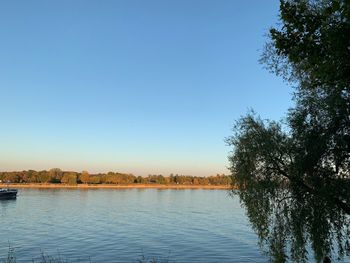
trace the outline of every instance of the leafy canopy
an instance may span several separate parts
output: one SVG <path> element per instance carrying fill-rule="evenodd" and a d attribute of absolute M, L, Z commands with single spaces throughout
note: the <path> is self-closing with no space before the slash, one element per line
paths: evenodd
<path fill-rule="evenodd" d="M 280 2 L 280 17 L 281 25 L 270 30 L 270 37 L 261 60 L 274 73 L 282 76 L 294 86 L 294 107 L 290 109 L 283 123 L 262 120 L 251 112 L 236 122 L 233 136 L 227 139 L 228 144 L 234 147 L 229 159 L 233 180 L 242 191 L 238 192 L 252 224 L 260 239 L 260 244 L 271 256 L 273 262 L 284 262 L 289 259 L 298 262 L 308 262 L 311 252 L 318 263 L 327 255 L 341 257 L 350 251 L 350 132 L 350 0 L 285 0 Z M 312 251 L 307 248 L 309 243 Z"/>

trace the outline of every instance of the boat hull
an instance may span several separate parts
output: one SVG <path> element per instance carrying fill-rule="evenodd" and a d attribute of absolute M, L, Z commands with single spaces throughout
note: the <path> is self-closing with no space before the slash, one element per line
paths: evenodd
<path fill-rule="evenodd" d="M 17 191 L 18 193 L 17 189 L 0 189 L 0 199 L 13 199 L 17 197 Z"/>

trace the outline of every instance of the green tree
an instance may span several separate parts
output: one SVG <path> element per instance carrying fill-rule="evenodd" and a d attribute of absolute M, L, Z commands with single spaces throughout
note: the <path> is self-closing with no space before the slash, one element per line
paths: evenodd
<path fill-rule="evenodd" d="M 64 172 L 62 177 L 61 179 L 61 183 L 73 185 L 77 184 L 77 174 L 74 172 Z"/>
<path fill-rule="evenodd" d="M 288 0 L 280 2 L 280 14 L 281 26 L 270 30 L 270 41 L 266 46 L 262 59 L 271 71 L 282 76 L 295 87 L 294 106 L 289 112 L 284 122 L 264 121 L 251 113 L 237 121 L 234 130 L 234 135 L 227 140 L 229 145 L 234 147 L 229 159 L 233 182 L 241 189 L 238 193 L 247 210 L 249 218 L 260 239 L 260 245 L 268 250 L 274 262 L 285 262 L 288 258 L 297 262 L 308 262 L 307 244 L 311 244 L 316 262 L 320 262 L 327 255 L 336 254 L 341 257 L 350 251 L 350 66 L 350 0 Z"/>
<path fill-rule="evenodd" d="M 89 183 L 94 184 L 100 184 L 101 182 L 101 176 L 97 175 L 91 175 L 89 178 Z"/>
<path fill-rule="evenodd" d="M 137 178 L 133 181 L 136 183 L 146 183 L 145 177 L 144 179 L 142 176 L 137 176 Z"/>
<path fill-rule="evenodd" d="M 37 178 L 38 182 L 43 183 L 47 183 L 51 182 L 52 179 L 49 172 L 45 170 L 41 171 L 40 170 L 37 174 Z"/>
<path fill-rule="evenodd" d="M 59 183 L 61 181 L 63 174 L 62 170 L 59 168 L 53 168 L 49 170 L 49 173 L 52 183 Z"/>
<path fill-rule="evenodd" d="M 80 176 L 80 181 L 83 183 L 88 183 L 90 178 L 90 176 L 88 172 L 86 171 L 82 171 L 81 175 Z"/>

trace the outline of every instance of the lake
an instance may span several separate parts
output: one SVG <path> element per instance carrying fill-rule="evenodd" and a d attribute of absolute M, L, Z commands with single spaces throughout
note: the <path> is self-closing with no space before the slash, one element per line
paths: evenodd
<path fill-rule="evenodd" d="M 250 228 L 244 210 L 240 206 L 238 197 L 231 197 L 226 190 L 124 189 L 126 190 L 103 189 L 75 190 L 63 189 L 20 189 L 17 200 L 0 200 L 0 258 L 6 257 L 9 244 L 16 250 L 17 262 L 28 262 L 33 258 L 37 258 L 43 252 L 55 256 L 59 254 L 64 258 L 74 261 L 91 259 L 92 262 L 135 262 L 143 256 L 150 259 L 154 257 L 161 259 L 169 258 L 171 262 L 267 262 L 268 258 L 261 254 L 257 246 L 257 238 Z"/>

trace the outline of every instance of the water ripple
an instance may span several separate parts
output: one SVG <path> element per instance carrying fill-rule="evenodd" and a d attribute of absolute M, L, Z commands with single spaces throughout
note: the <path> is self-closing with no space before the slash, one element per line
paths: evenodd
<path fill-rule="evenodd" d="M 62 258 L 77 259 L 86 259 L 91 257 L 92 262 L 135 262 L 143 255 L 150 258 L 168 258 L 177 262 L 266 262 L 267 258 L 261 255 L 257 247 L 256 237 L 251 231 L 244 213 L 236 197 L 232 198 L 228 196 L 226 191 L 218 190 L 180 190 L 132 189 L 121 190 L 105 189 L 92 190 L 46 189 L 22 189 L 17 200 L 8 202 L 0 202 L 0 257 L 6 256 L 9 241 L 15 248 L 19 262 L 28 262 L 34 257 L 39 256 L 42 251 L 51 255 L 61 254 Z"/>

